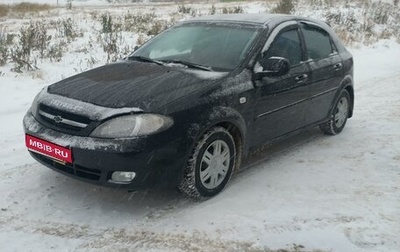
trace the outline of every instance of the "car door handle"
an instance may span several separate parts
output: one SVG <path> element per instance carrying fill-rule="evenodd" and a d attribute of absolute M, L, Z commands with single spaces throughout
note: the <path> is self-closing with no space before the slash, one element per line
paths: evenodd
<path fill-rule="evenodd" d="M 302 83 L 306 81 L 308 77 L 308 76 L 307 74 L 303 74 L 301 75 L 300 75 L 296 77 L 295 76 L 295 81 L 298 83 Z"/>
<path fill-rule="evenodd" d="M 335 71 L 337 71 L 341 69 L 342 67 L 342 63 L 338 63 L 336 64 L 335 64 L 333 68 L 334 68 Z"/>

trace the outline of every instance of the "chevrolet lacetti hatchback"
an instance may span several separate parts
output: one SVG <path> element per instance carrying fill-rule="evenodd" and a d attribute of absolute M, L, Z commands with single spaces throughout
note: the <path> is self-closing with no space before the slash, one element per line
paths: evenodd
<path fill-rule="evenodd" d="M 353 58 L 327 24 L 313 19 L 284 15 L 234 14 L 199 17 L 176 25 L 150 40 L 122 61 L 97 68 L 63 80 L 45 88 L 37 95 L 24 119 L 24 127 L 26 134 L 26 145 L 34 158 L 43 164 L 66 175 L 97 184 L 122 187 L 132 190 L 153 186 L 167 186 L 176 187 L 191 197 L 209 197 L 218 193 L 225 187 L 233 172 L 252 148 L 293 134 L 307 128 L 318 126 L 327 134 L 336 134 L 342 131 L 348 118 L 352 116 L 354 100 L 353 81 Z"/>

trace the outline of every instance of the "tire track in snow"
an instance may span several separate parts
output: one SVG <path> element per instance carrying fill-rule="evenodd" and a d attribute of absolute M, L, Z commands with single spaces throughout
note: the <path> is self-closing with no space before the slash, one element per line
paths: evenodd
<path fill-rule="evenodd" d="M 221 239 L 220 237 L 215 237 L 211 238 L 205 233 L 196 231 L 191 234 L 177 233 L 165 233 L 142 229 L 143 230 L 130 230 L 123 228 L 94 228 L 87 225 L 70 224 L 53 222 L 38 220 L 28 220 L 24 219 L 19 216 L 5 216 L 0 218 L 0 223 L 3 227 L 6 223 L 8 227 L 24 233 L 39 234 L 47 236 L 53 236 L 66 239 L 76 239 L 86 241 L 74 251 L 85 251 L 89 250 L 102 251 L 147 251 L 151 250 L 168 251 L 215 251 L 228 252 L 232 251 L 261 252 L 280 252 L 278 251 L 292 252 L 299 251 L 298 246 L 294 246 L 293 249 L 277 250 L 272 250 L 266 247 L 260 246 L 252 242 L 245 242 Z M 323 250 L 311 250 L 315 252 Z M 300 250 L 305 252 L 308 250 Z"/>
<path fill-rule="evenodd" d="M 4 169 L 0 174 L 0 181 L 4 181 L 11 180 L 15 179 L 16 176 L 23 177 L 26 173 L 30 171 L 32 167 L 41 165 L 36 162 L 30 162 L 20 165 L 14 166 L 10 168 Z"/>

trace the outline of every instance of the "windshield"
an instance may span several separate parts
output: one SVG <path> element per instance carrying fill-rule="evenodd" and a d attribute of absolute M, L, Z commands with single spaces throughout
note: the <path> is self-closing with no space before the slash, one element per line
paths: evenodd
<path fill-rule="evenodd" d="M 257 33 L 257 29 L 253 27 L 239 26 L 213 25 L 202 23 L 174 27 L 170 29 L 151 40 L 133 53 L 133 56 L 146 57 L 155 60 L 165 62 L 197 65 L 207 67 L 213 70 L 222 71 L 231 70 L 238 66 L 246 56 Z"/>

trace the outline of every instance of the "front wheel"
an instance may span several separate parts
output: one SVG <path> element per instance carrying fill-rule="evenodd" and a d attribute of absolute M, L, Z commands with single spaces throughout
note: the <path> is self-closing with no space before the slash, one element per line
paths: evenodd
<path fill-rule="evenodd" d="M 346 124 L 348 116 L 349 116 L 350 106 L 351 103 L 350 96 L 347 90 L 342 90 L 338 98 L 329 120 L 329 121 L 320 125 L 320 129 L 326 134 L 330 135 L 334 135 L 338 134 L 342 131 Z"/>
<path fill-rule="evenodd" d="M 236 158 L 236 151 L 234 139 L 230 133 L 225 129 L 221 127 L 215 127 L 205 133 L 201 140 L 197 143 L 189 160 L 184 173 L 184 177 L 178 188 L 185 194 L 193 198 L 204 198 L 211 197 L 219 193 L 223 189 L 230 179 Z"/>

